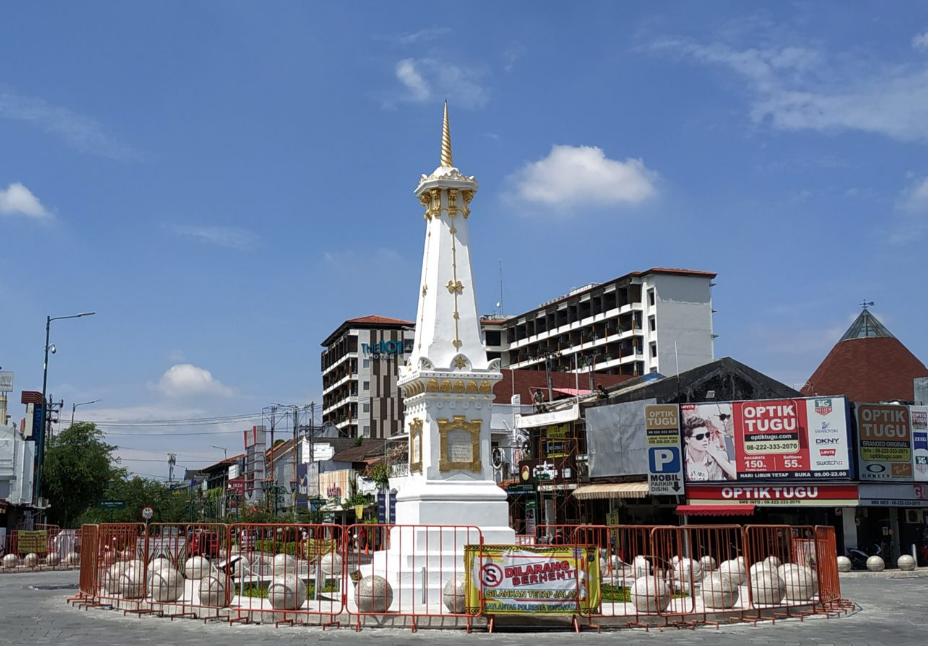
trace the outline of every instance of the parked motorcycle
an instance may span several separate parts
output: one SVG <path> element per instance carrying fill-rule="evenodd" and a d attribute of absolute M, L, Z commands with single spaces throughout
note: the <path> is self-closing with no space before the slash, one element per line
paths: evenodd
<path fill-rule="evenodd" d="M 865 549 L 859 548 L 848 548 L 847 555 L 851 561 L 853 570 L 867 570 L 867 560 L 872 556 L 882 556 L 882 545 L 875 543 Z"/>

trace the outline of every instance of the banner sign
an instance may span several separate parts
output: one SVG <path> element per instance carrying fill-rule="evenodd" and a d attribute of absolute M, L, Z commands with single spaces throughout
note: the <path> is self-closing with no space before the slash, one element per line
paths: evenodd
<path fill-rule="evenodd" d="M 713 481 L 788 480 L 848 478 L 852 475 L 848 438 L 847 403 L 844 397 L 816 397 L 799 399 L 687 404 L 681 405 L 684 463 L 687 482 Z"/>
<path fill-rule="evenodd" d="M 914 469 L 913 476 L 916 481 L 923 482 L 928 482 L 928 407 L 922 406 L 913 406 L 909 409 L 913 446 L 913 457 Z"/>
<path fill-rule="evenodd" d="M 47 530 L 26 531 L 20 530 L 16 532 L 17 544 L 17 551 L 21 554 L 36 553 L 38 554 L 45 553 L 47 549 Z"/>
<path fill-rule="evenodd" d="M 648 487 L 650 495 L 683 495 L 683 465 L 680 435 L 680 414 L 678 405 L 645 405 L 646 436 L 648 451 Z"/>
<path fill-rule="evenodd" d="M 701 485 L 689 484 L 687 488 L 687 502 L 691 504 L 714 505 L 749 504 L 761 506 L 856 506 L 858 502 L 858 486 L 854 484 L 822 485 L 756 485 L 752 484 L 740 485 Z"/>
<path fill-rule="evenodd" d="M 856 415 L 859 445 L 860 481 L 913 481 L 912 435 L 909 422 L 909 410 L 907 406 L 894 405 L 856 404 Z"/>
<path fill-rule="evenodd" d="M 596 546 L 568 546 L 468 545 L 465 549 L 466 588 L 465 605 L 468 613 L 481 612 L 488 615 L 519 614 L 589 614 L 598 608 L 601 595 L 598 550 Z"/>
<path fill-rule="evenodd" d="M 918 508 L 928 506 L 928 485 L 920 484 L 861 484 L 859 488 L 860 506 L 895 507 L 913 507 Z"/>

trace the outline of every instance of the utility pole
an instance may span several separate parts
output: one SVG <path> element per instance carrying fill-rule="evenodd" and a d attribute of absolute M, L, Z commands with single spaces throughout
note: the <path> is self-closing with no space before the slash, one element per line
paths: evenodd
<path fill-rule="evenodd" d="M 170 487 L 173 481 L 174 468 L 176 463 L 176 453 L 168 453 L 169 478 L 168 481 Z"/>
<path fill-rule="evenodd" d="M 297 470 L 299 443 L 298 445 L 299 429 L 299 410 L 297 406 L 293 406 L 293 435 L 292 458 L 292 475 L 291 498 L 291 508 L 293 517 L 296 517 L 298 479 Z"/>
<path fill-rule="evenodd" d="M 272 508 L 276 517 L 278 504 L 277 498 L 276 483 L 274 475 L 274 445 L 275 437 L 276 415 L 277 408 L 276 405 L 271 405 L 271 439 L 269 453 L 271 457 L 268 471 L 270 484 L 270 492 L 273 497 L 273 504 Z"/>

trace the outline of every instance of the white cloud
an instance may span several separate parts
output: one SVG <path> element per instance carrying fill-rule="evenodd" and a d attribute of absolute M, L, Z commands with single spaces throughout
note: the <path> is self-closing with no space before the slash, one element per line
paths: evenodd
<path fill-rule="evenodd" d="M 914 36 L 911 42 L 912 47 L 918 50 L 928 50 L 928 32 L 927 32 Z"/>
<path fill-rule="evenodd" d="M 502 54 L 503 62 L 503 69 L 508 72 L 512 70 L 515 66 L 515 65 L 528 51 L 526 47 L 520 43 L 514 43 L 506 48 Z"/>
<path fill-rule="evenodd" d="M 176 234 L 203 242 L 219 246 L 238 249 L 245 249 L 251 247 L 255 242 L 255 235 L 245 229 L 234 227 L 201 226 L 177 225 L 173 227 Z"/>
<path fill-rule="evenodd" d="M 905 189 L 901 195 L 896 207 L 901 211 L 901 216 L 886 240 L 891 244 L 902 244 L 919 240 L 928 232 L 928 177 L 917 179 L 914 183 Z"/>
<path fill-rule="evenodd" d="M 434 40 L 451 32 L 450 27 L 432 26 L 413 32 L 409 32 L 390 38 L 399 45 L 406 46 L 418 44 Z"/>
<path fill-rule="evenodd" d="M 664 38 L 651 43 L 650 51 L 702 64 L 727 68 L 743 79 L 751 99 L 750 118 L 756 124 L 767 124 L 779 130 L 859 131 L 883 135 L 902 141 L 928 142 L 928 71 L 921 62 L 913 65 L 895 65 L 854 59 L 850 56 L 830 57 L 814 49 L 790 46 L 736 48 L 723 43 L 701 44 L 686 39 Z"/>
<path fill-rule="evenodd" d="M 177 364 L 167 370 L 154 388 L 169 397 L 188 397 L 204 395 L 211 395 L 227 397 L 233 395 L 233 389 L 223 384 L 218 380 L 214 378 L 210 371 L 190 364 Z"/>
<path fill-rule="evenodd" d="M 528 163 L 508 179 L 516 183 L 516 195 L 523 201 L 551 207 L 558 210 L 587 205 L 637 204 L 655 195 L 657 174 L 646 168 L 641 159 L 628 159 L 624 162 L 607 158 L 603 150 L 598 147 L 555 145 L 548 156 L 538 161 Z"/>
<path fill-rule="evenodd" d="M 416 64 L 414 59 L 405 59 L 396 64 L 396 75 L 399 81 L 407 88 L 409 99 L 413 101 L 425 101 L 429 99 L 431 95 L 431 90 L 428 84 L 416 68 Z"/>
<path fill-rule="evenodd" d="M 486 73 L 476 68 L 466 68 L 433 58 L 407 58 L 398 62 L 395 69 L 395 75 L 403 87 L 402 93 L 387 98 L 384 105 L 391 108 L 396 102 L 411 103 L 423 103 L 436 98 L 447 98 L 453 107 L 476 109 L 483 107 L 489 100 L 489 90 L 484 83 Z"/>
<path fill-rule="evenodd" d="M 30 190 L 20 183 L 13 183 L 5 190 L 0 189 L 0 213 L 7 214 L 20 214 L 39 219 L 48 217 L 49 213 L 43 206 L 39 200 Z"/>
<path fill-rule="evenodd" d="M 0 87 L 0 117 L 30 123 L 48 132 L 60 137 L 76 149 L 121 161 L 129 161 L 141 159 L 141 155 L 119 139 L 106 132 L 102 125 L 92 118 L 72 112 L 68 109 L 48 104 L 44 99 L 19 95 L 9 89 Z"/>

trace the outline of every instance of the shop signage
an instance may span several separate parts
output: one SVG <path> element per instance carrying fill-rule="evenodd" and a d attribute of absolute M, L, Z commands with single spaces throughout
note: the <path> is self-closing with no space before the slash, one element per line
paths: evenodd
<path fill-rule="evenodd" d="M 20 530 L 16 532 L 17 542 L 17 551 L 20 553 L 45 553 L 47 550 L 47 530 L 40 530 L 28 531 Z"/>
<path fill-rule="evenodd" d="M 728 485 L 707 485 L 687 484 L 687 503 L 711 505 L 751 504 L 762 506 L 857 506 L 859 498 L 858 486 L 854 484 L 841 484 L 831 485 L 819 484 L 797 485 L 789 484 L 767 485 L 744 484 Z"/>
<path fill-rule="evenodd" d="M 648 487 L 650 495 L 683 495 L 684 490 L 683 484 L 684 480 L 680 433 L 680 414 L 678 405 L 645 405 L 646 432 L 648 449 Z"/>
<path fill-rule="evenodd" d="M 541 482 L 553 484 L 563 484 L 576 482 L 577 478 L 576 462 L 573 456 L 541 460 L 525 460 L 520 463 L 520 481 L 525 484 L 532 484 L 536 482 Z"/>
<path fill-rule="evenodd" d="M 859 485 L 860 506 L 891 507 L 928 507 L 928 485 L 920 484 L 863 484 Z"/>
<path fill-rule="evenodd" d="M 849 478 L 852 474 L 848 442 L 847 403 L 844 397 L 816 397 L 784 400 L 770 400 L 686 404 L 680 405 L 684 464 L 687 482 L 782 480 L 807 480 Z"/>
<path fill-rule="evenodd" d="M 465 547 L 465 607 L 469 612 L 480 609 L 488 615 L 516 614 L 588 614 L 598 607 L 601 597 L 598 548 L 593 546 L 475 546 Z"/>
<path fill-rule="evenodd" d="M 508 494 L 535 494 L 535 488 L 533 484 L 509 484 L 506 489 Z"/>
<path fill-rule="evenodd" d="M 859 444 L 859 465 L 861 481 L 913 481 L 912 433 L 910 427 L 909 409 L 905 406 L 895 405 L 856 404 L 856 415 Z"/>
<path fill-rule="evenodd" d="M 240 477 L 228 480 L 228 488 L 234 493 L 238 495 L 244 495 L 246 487 L 246 482 L 244 477 Z"/>
<path fill-rule="evenodd" d="M 382 340 L 374 343 L 362 343 L 361 348 L 364 355 L 372 356 L 376 358 L 382 356 L 391 356 L 400 355 L 412 351 L 414 341 L 410 339 L 408 340 L 390 340 L 386 341 Z"/>
<path fill-rule="evenodd" d="M 923 482 L 928 482 L 928 407 L 922 406 L 913 406 L 909 408 L 913 447 L 913 476 L 916 481 Z"/>
<path fill-rule="evenodd" d="M 97 507 L 101 509 L 122 509 L 126 507 L 126 502 L 121 500 L 102 500 L 97 502 Z"/>
<path fill-rule="evenodd" d="M 0 392 L 13 392 L 14 374 L 12 371 L 0 371 Z"/>

